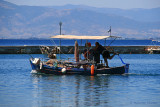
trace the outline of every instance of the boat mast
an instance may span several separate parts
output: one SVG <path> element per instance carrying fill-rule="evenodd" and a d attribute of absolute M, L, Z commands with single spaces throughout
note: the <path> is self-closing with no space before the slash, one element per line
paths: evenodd
<path fill-rule="evenodd" d="M 59 43 L 60 47 L 59 54 L 60 56 L 60 60 L 61 58 L 61 38 L 59 42 L 60 44 Z M 61 30 L 62 22 L 60 20 L 59 24 L 60 28 L 60 36 L 61 34 Z"/>

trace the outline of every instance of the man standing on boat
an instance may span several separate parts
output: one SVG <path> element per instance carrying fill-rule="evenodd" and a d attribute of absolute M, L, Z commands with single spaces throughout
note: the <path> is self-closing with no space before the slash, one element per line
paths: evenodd
<path fill-rule="evenodd" d="M 101 45 L 100 46 L 99 42 L 95 42 L 95 49 L 94 47 L 95 53 L 96 53 L 98 54 L 94 57 L 98 57 L 99 56 L 100 58 L 100 53 L 102 55 L 106 64 L 106 67 L 109 68 L 107 59 L 111 59 L 117 54 L 115 53 L 111 56 L 110 57 L 110 52 L 105 48 Z M 96 63 L 97 63 L 101 62 L 97 60 Z"/>

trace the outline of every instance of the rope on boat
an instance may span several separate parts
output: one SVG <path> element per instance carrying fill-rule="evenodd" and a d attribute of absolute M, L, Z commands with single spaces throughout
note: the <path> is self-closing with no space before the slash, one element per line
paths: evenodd
<path fill-rule="evenodd" d="M 55 41 L 51 39 L 50 41 L 57 47 L 58 47 L 55 42 Z M 68 56 L 61 51 L 61 49 L 58 50 L 63 54 L 68 58 L 70 57 Z"/>
<path fill-rule="evenodd" d="M 119 55 L 118 55 L 120 59 L 123 64 L 126 64 Z"/>
<path fill-rule="evenodd" d="M 33 59 L 34 59 L 32 55 L 31 54 L 27 54 Z"/>
<path fill-rule="evenodd" d="M 116 36 L 114 39 L 115 40 L 112 40 L 110 44 L 107 46 L 110 48 L 113 50 L 115 50 L 113 48 L 109 47 L 117 38 Z M 122 59 L 119 54 L 118 55 L 120 59 L 123 64 L 126 64 Z"/>

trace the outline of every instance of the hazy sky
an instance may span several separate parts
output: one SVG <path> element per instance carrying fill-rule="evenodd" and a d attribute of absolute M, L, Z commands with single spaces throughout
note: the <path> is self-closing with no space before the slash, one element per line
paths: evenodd
<path fill-rule="evenodd" d="M 101 7 L 118 8 L 124 9 L 139 8 L 153 8 L 160 7 L 160 0 L 4 0 L 7 1 L 12 2 L 12 3 L 20 5 L 24 5 L 45 6 L 60 6 L 68 4 L 81 5 L 85 5 L 97 7 Z"/>

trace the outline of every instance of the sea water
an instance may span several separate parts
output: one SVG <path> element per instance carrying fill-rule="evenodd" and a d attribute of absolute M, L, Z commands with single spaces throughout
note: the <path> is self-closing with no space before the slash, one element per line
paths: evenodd
<path fill-rule="evenodd" d="M 0 46 L 38 46 L 42 45 L 49 46 L 59 46 L 60 40 L 58 39 L 0 39 Z M 94 47 L 95 42 L 98 42 L 103 45 L 108 46 L 108 45 L 111 46 L 156 46 L 154 45 L 160 46 L 160 42 L 156 41 L 148 40 L 119 40 L 121 39 L 116 40 L 112 39 L 113 40 L 87 40 L 87 42 L 90 42 Z M 67 39 L 69 40 L 63 39 L 65 40 L 61 40 L 61 46 L 74 46 L 75 40 Z M 82 46 L 80 45 L 84 46 L 86 42 L 86 40 L 77 40 L 79 45 Z"/>
<path fill-rule="evenodd" d="M 160 107 L 160 54 L 124 54 L 120 55 L 125 63 L 130 63 L 130 67 L 129 74 L 123 75 L 102 75 L 94 76 L 72 75 L 45 75 L 31 74 L 31 67 L 29 61 L 30 56 L 26 54 L 0 54 L 0 107 L 86 107 L 90 106 L 95 107 L 136 107 L 134 106 L 143 107 Z M 118 56 L 116 56 L 111 60 L 109 60 L 109 66 L 118 66 L 122 65 L 122 64 Z M 33 57 L 44 57 L 43 55 L 39 54 L 34 54 Z M 61 57 L 75 57 L 72 54 L 67 56 L 62 54 Z"/>

